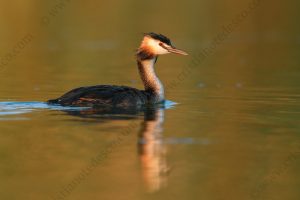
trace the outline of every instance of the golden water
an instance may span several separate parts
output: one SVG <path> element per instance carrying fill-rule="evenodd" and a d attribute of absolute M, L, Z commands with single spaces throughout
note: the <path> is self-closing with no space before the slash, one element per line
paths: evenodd
<path fill-rule="evenodd" d="M 108 1 L 56 1 L 40 2 L 30 1 L 1 1 L 0 6 L 0 84 L 0 199 L 22 199 L 26 200 L 59 199 L 204 199 L 214 200 L 225 199 L 254 199 L 299 200 L 300 156 L 299 126 L 300 114 L 300 67 L 299 53 L 300 49 L 299 2 L 291 0 L 284 2 L 261 1 L 216 47 L 199 62 L 194 62 L 197 54 L 206 48 L 210 48 L 213 40 L 240 13 L 248 8 L 248 2 L 230 0 L 225 2 L 197 1 Z M 59 96 L 70 89 L 83 85 L 106 84 L 128 85 L 133 87 L 142 88 L 135 64 L 134 51 L 139 44 L 143 32 L 161 32 L 171 38 L 175 46 L 191 53 L 188 57 L 169 55 L 160 57 L 156 69 L 163 83 L 177 83 L 172 87 L 166 87 L 168 100 L 178 103 L 167 109 L 156 109 L 150 118 L 147 114 L 119 116 L 105 116 L 97 114 L 78 116 L 78 111 L 62 110 L 58 107 L 50 107 L 42 102 Z M 98 162 L 94 166 L 92 160 L 98 158 Z M 188 73 L 180 76 L 188 68 Z"/>

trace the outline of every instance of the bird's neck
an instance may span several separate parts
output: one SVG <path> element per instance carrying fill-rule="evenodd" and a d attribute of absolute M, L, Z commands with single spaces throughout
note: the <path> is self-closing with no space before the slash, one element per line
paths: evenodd
<path fill-rule="evenodd" d="M 155 72 L 154 67 L 157 57 L 153 57 L 155 58 L 151 58 L 143 60 L 137 59 L 138 66 L 139 72 L 145 88 L 145 91 L 148 92 L 153 93 L 156 97 L 156 101 L 159 102 L 163 101 L 164 99 L 164 88 L 161 82 L 157 76 Z"/>

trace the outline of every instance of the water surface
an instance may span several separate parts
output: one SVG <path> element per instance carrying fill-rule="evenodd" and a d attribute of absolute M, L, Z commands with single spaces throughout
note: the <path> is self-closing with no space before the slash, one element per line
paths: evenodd
<path fill-rule="evenodd" d="M 35 37 L 6 65 L 0 65 L 0 199 L 50 199 L 146 199 L 207 199 L 211 200 L 228 199 L 280 199 L 298 200 L 300 196 L 299 188 L 300 182 L 299 154 L 300 150 L 299 134 L 300 128 L 300 62 L 298 54 L 300 50 L 298 2 L 292 0 L 285 2 L 262 2 L 204 61 L 193 66 L 191 73 L 181 78 L 177 76 L 193 62 L 194 55 L 210 45 L 214 38 L 236 15 L 247 7 L 247 3 L 233 0 L 227 2 L 193 1 L 175 1 L 171 4 L 166 2 L 152 1 L 146 5 L 142 1 L 84 2 L 69 1 L 52 15 L 48 13 L 57 5 L 52 1 L 40 3 L 34 1 L 1 3 L 0 58 L 4 57 L 28 33 Z M 167 99 L 178 104 L 166 108 L 160 108 L 139 112 L 111 115 L 85 109 L 51 106 L 44 103 L 47 99 L 52 99 L 75 87 L 98 84 L 116 84 L 142 88 L 135 65 L 134 54 L 143 33 L 148 31 L 160 32 L 169 36 L 176 47 L 183 49 L 190 53 L 189 58 L 172 55 L 161 56 L 158 61 L 157 72 L 164 83 L 177 82 L 176 87 L 166 87 Z"/>

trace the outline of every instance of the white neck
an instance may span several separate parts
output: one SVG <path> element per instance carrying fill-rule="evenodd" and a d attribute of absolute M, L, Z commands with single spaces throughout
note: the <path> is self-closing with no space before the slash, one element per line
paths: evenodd
<path fill-rule="evenodd" d="M 138 66 L 140 75 L 142 80 L 144 84 L 145 90 L 147 92 L 153 92 L 156 96 L 155 100 L 158 102 L 163 101 L 164 99 L 164 88 L 161 82 L 157 76 L 154 69 L 154 65 L 156 61 L 157 58 L 155 56 L 155 58 L 144 60 L 139 60 L 138 58 Z"/>

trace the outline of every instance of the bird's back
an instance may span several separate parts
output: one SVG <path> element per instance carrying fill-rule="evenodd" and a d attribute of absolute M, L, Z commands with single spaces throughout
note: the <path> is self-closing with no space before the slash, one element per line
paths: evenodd
<path fill-rule="evenodd" d="M 147 92 L 133 88 L 125 86 L 103 85 L 97 85 L 95 86 L 82 87 L 71 90 L 59 98 L 57 99 L 49 100 L 48 103 L 52 103 L 67 106 L 105 106 L 124 107 L 128 107 L 141 105 L 146 104 L 149 100 L 149 95 Z"/>

